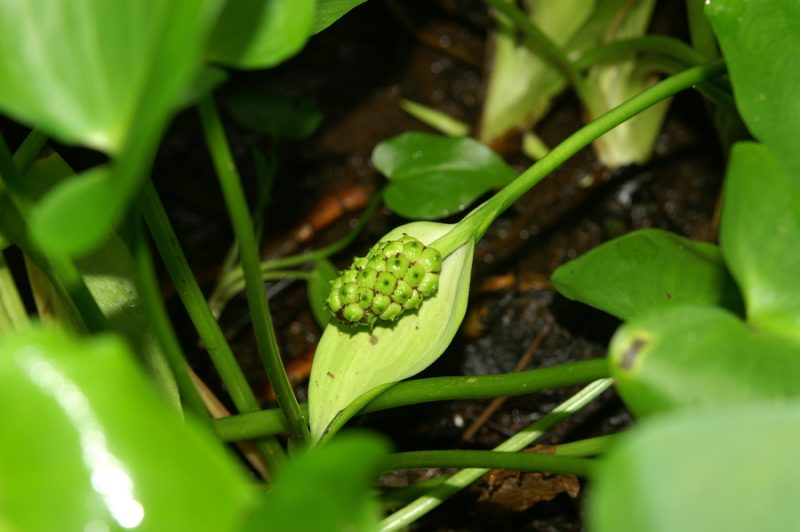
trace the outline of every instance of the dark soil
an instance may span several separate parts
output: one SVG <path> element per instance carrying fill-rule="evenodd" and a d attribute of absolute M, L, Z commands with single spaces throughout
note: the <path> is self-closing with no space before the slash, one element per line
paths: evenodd
<path fill-rule="evenodd" d="M 491 229 L 477 249 L 471 304 L 463 329 L 447 353 L 422 376 L 511 372 L 522 354 L 543 330 L 545 335 L 528 369 L 602 356 L 618 322 L 608 315 L 560 297 L 546 280 L 558 265 L 613 237 L 636 228 L 659 227 L 704 240 L 714 240 L 713 215 L 721 183 L 721 156 L 699 95 L 686 92 L 675 99 L 653 161 L 644 168 L 624 168 L 612 174 L 597 165 L 589 149 L 581 153 L 518 202 Z M 483 95 L 485 49 L 490 21 L 480 1 L 371 1 L 313 39 L 300 55 L 273 71 L 235 74 L 218 96 L 223 111 L 228 95 L 243 89 L 313 96 L 326 115 L 320 130 L 307 141 L 282 142 L 274 197 L 266 212 L 265 255 L 316 248 L 343 236 L 358 212 L 346 213 L 306 242 L 297 242 L 295 230 L 319 200 L 355 185 L 373 193 L 384 181 L 370 165 L 370 153 L 378 142 L 405 131 L 428 129 L 397 107 L 403 97 L 438 108 L 473 125 L 477 123 Z M 188 111 L 175 120 L 158 155 L 154 176 L 191 262 L 208 289 L 231 240 L 231 233 L 196 115 Z M 508 505 L 477 502 L 486 485 L 465 491 L 414 525 L 416 530 L 581 530 L 581 501 L 564 494 L 520 512 Z M 460 401 L 399 409 L 362 418 L 357 423 L 389 434 L 398 450 L 461 447 L 461 435 L 488 402 Z M 305 287 L 299 283 L 269 284 L 270 302 L 286 363 L 305 368 L 320 334 L 306 303 Z M 509 400 L 465 446 L 489 449 L 548 411 L 576 390 L 552 390 Z M 611 392 L 546 436 L 542 443 L 564 442 L 618 431 L 631 421 L 620 400 Z M 256 351 L 243 299 L 235 299 L 221 317 L 236 352 L 266 406 L 270 406 L 268 388 Z M 553 146 L 581 125 L 577 106 L 570 95 L 563 96 L 536 131 Z M 268 140 L 227 120 L 229 135 L 247 187 L 253 188 L 252 147 L 268 151 Z M 385 210 L 377 212 L 353 248 L 333 258 L 341 268 L 389 229 L 404 220 Z M 200 375 L 214 386 L 220 386 L 175 297 L 169 301 Z M 679 3 L 663 3 L 653 22 L 660 32 L 681 33 L 682 14 L 672 12 Z M 398 487 L 432 472 L 414 472 L 384 477 L 385 486 Z M 506 158 L 521 169 L 529 163 L 509 143 Z M 595 177 L 593 186 L 584 189 L 576 183 L 588 174 Z M 300 381 L 297 392 L 303 399 L 305 382 Z"/>

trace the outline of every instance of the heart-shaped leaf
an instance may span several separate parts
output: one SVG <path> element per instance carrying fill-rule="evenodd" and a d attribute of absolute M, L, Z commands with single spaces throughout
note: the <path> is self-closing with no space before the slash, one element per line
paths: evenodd
<path fill-rule="evenodd" d="M 212 35 L 207 57 L 212 61 L 243 69 L 260 69 L 274 66 L 295 54 L 303 47 L 311 33 L 315 15 L 315 0 L 228 0 Z"/>
<path fill-rule="evenodd" d="M 719 308 L 707 306 L 684 306 L 652 314 L 627 323 L 618 330 L 610 345 L 611 374 L 626 405 L 638 415 L 699 405 L 715 405 L 761 401 L 785 402 L 789 398 L 800 396 L 800 342 L 762 330 L 754 330 L 735 316 Z"/>
<path fill-rule="evenodd" d="M 384 387 L 417 374 L 436 360 L 445 350 L 456 333 L 466 311 L 474 246 L 470 243 L 462 246 L 444 260 L 440 274 L 438 291 L 433 297 L 425 300 L 417 312 L 405 315 L 391 327 L 378 326 L 371 330 L 365 327 L 351 328 L 333 321 L 326 327 L 316 351 L 309 384 L 309 410 L 312 439 L 317 442 L 325 435 L 334 419 L 339 425 L 345 421 L 341 416 L 343 410 L 356 400 L 364 404 Z M 380 240 L 396 240 L 405 233 L 428 245 L 449 231 L 454 226 L 428 222 L 416 222 L 395 228 Z"/>
<path fill-rule="evenodd" d="M 609 313 L 623 320 L 629 320 L 660 309 L 695 303 L 723 306 L 735 312 L 741 312 L 742 306 L 741 298 L 735 283 L 725 267 L 719 248 L 713 245 L 696 241 L 657 229 L 646 229 L 633 232 L 601 245 L 582 256 L 559 267 L 552 276 L 552 280 L 559 292 L 571 299 L 577 300 Z"/>
<path fill-rule="evenodd" d="M 773 0 L 766 2 L 759 0 L 716 0 L 706 3 L 706 12 L 720 43 L 733 87 L 737 107 L 753 136 L 767 145 L 786 169 L 793 175 L 800 175 L 800 154 L 796 140 L 800 134 L 800 93 L 796 90 L 800 83 L 800 72 L 797 68 L 796 59 L 800 53 L 800 36 L 796 24 L 800 17 L 800 2 L 793 0 Z"/>
<path fill-rule="evenodd" d="M 753 143 L 738 143 L 732 150 L 726 178 L 721 229 L 721 244 L 728 266 L 741 287 L 746 302 L 748 323 L 800 338 L 800 245 L 800 174 L 789 175 L 765 146 Z"/>
<path fill-rule="evenodd" d="M 742 532 L 791 530 L 800 522 L 800 462 L 797 458 L 797 450 L 800 446 L 800 404 L 793 402 L 784 405 L 758 404 L 661 416 L 633 430 L 621 440 L 601 462 L 594 474 L 588 500 L 590 529 L 594 532 L 704 532 L 713 531 Z"/>
<path fill-rule="evenodd" d="M 1 0 L 0 8 L 0 110 L 17 120 L 42 128 L 64 142 L 82 144 L 110 153 L 117 153 L 132 135 L 154 135 L 155 131 L 134 131 L 131 126 L 136 121 L 146 122 L 147 117 L 156 117 L 159 122 L 174 108 L 197 72 L 202 55 L 202 48 L 222 1 L 218 0 L 139 0 L 123 5 L 105 0 L 62 1 L 58 0 Z"/>
<path fill-rule="evenodd" d="M 0 423 L 0 476 L 3 480 L 0 498 L 3 528 L 13 530 L 121 530 L 234 530 L 253 495 L 248 483 L 210 433 L 180 419 L 173 410 L 162 402 L 141 374 L 122 341 L 109 336 L 90 340 L 74 338 L 54 329 L 33 329 L 0 338 L 0 404 L 4 405 Z"/>
<path fill-rule="evenodd" d="M 488 147 L 470 138 L 463 137 L 455 138 L 416 132 L 409 132 L 379 143 L 373 152 L 372 159 L 374 166 L 390 180 L 384 195 L 385 203 L 397 213 L 407 218 L 437 219 L 462 211 L 481 195 L 491 189 L 504 186 L 516 177 L 516 172 Z"/>

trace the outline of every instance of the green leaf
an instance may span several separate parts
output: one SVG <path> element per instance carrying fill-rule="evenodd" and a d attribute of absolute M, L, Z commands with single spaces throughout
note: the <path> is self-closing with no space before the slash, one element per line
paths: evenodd
<path fill-rule="evenodd" d="M 66 143 L 82 144 L 110 153 L 117 153 L 131 136 L 156 134 L 151 130 L 134 130 L 133 122 L 161 121 L 177 104 L 199 67 L 202 47 L 221 2 L 217 0 L 140 0 L 122 5 L 104 0 L 63 1 L 57 0 L 0 0 L 0 110 L 19 121 L 42 128 Z"/>
<path fill-rule="evenodd" d="M 589 520 L 592 532 L 702 532 L 715 531 L 738 532 L 791 530 L 800 522 L 800 463 L 797 459 L 797 450 L 800 446 L 800 404 L 793 402 L 785 405 L 754 405 L 664 416 L 631 431 L 602 461 L 595 473 L 588 499 Z"/>
<path fill-rule="evenodd" d="M 721 244 L 726 260 L 744 295 L 748 319 L 751 324 L 798 337 L 800 333 L 800 248 L 800 174 L 790 176 L 765 146 L 753 143 L 739 143 L 733 147 L 726 177 L 721 228 Z"/>
<path fill-rule="evenodd" d="M 611 370 L 620 395 L 631 410 L 639 415 L 700 405 L 736 404 L 758 400 L 780 403 L 800 395 L 800 342 L 763 331 L 754 330 L 735 316 L 719 308 L 707 306 L 683 306 L 647 316 L 627 323 L 618 330 L 609 346 Z"/>
<path fill-rule="evenodd" d="M 182 109 L 194 105 L 203 98 L 212 93 L 215 89 L 228 80 L 229 76 L 227 71 L 221 68 L 213 66 L 206 66 L 197 75 L 193 83 L 184 94 L 179 105 Z"/>
<path fill-rule="evenodd" d="M 516 177 L 516 172 L 488 147 L 470 138 L 452 138 L 416 132 L 409 132 L 379 143 L 373 151 L 372 160 L 375 167 L 390 180 L 384 195 L 385 203 L 397 213 L 407 218 L 436 219 L 462 211 L 481 195 L 493 188 L 504 186 Z"/>
<path fill-rule="evenodd" d="M 372 483 L 378 476 L 380 464 L 390 449 L 387 441 L 375 434 L 354 432 L 341 435 L 323 447 L 317 448 L 296 457 L 277 473 L 274 489 L 262 495 L 255 511 L 249 516 L 242 530 L 249 532 L 261 532 L 265 530 L 298 531 L 337 531 L 370 532 L 378 529 L 379 511 Z"/>
<path fill-rule="evenodd" d="M 437 294 L 426 300 L 417 313 L 405 315 L 390 328 L 381 326 L 369 330 L 365 328 L 351 328 L 332 322 L 326 327 L 316 351 L 309 387 L 309 410 L 312 438 L 318 442 L 328 431 L 332 422 L 342 423 L 347 419 L 341 412 L 352 403 L 362 406 L 387 386 L 417 374 L 436 360 L 445 350 L 456 333 L 466 311 L 474 244 L 468 243 L 444 259 Z M 395 228 L 380 240 L 399 239 L 405 232 L 428 245 L 449 231 L 454 226 L 427 222 L 416 222 Z"/>
<path fill-rule="evenodd" d="M 319 33 L 343 16 L 353 8 L 366 2 L 366 0 L 317 0 L 317 7 L 316 14 L 312 30 L 313 34 Z"/>
<path fill-rule="evenodd" d="M 138 290 L 136 286 L 134 260 L 129 249 L 116 232 L 112 232 L 102 245 L 89 255 L 75 262 L 86 285 L 114 329 L 125 337 L 135 349 L 149 378 L 161 393 L 180 409 L 180 401 L 176 384 L 165 357 L 150 327 L 149 320 L 139 302 Z M 49 151 L 45 156 L 38 159 L 25 175 L 25 182 L 31 187 L 34 197 L 38 197 L 54 184 L 73 175 L 73 171 L 55 151 Z M 83 322 L 76 314 L 76 310 L 59 301 L 51 286 L 34 286 L 37 297 L 46 297 L 45 292 L 55 299 L 58 308 L 53 309 L 62 323 L 70 323 L 76 328 Z"/>
<path fill-rule="evenodd" d="M 110 210 L 118 204 L 113 184 L 109 178 L 109 167 L 100 166 L 88 170 L 71 178 L 57 186 L 31 209 L 29 220 L 31 237 L 36 244 L 48 254 L 73 256 L 82 254 L 90 250 L 109 233 L 113 230 L 112 221 L 118 214 Z"/>
<path fill-rule="evenodd" d="M 269 135 L 275 138 L 298 139 L 303 139 L 308 137 L 316 131 L 322 120 L 323 116 L 320 110 L 312 98 L 277 94 L 250 92 L 240 91 L 231 96 L 228 104 L 232 117 L 244 126 L 255 131 Z"/>
<path fill-rule="evenodd" d="M 275 66 L 300 51 L 310 36 L 315 15 L 315 0 L 229 0 L 225 6 L 212 35 L 208 51 L 208 59 L 228 66 L 245 69 L 259 69 Z"/>
<path fill-rule="evenodd" d="M 800 19 L 800 4 L 794 0 L 774 0 L 767 3 L 754 0 L 716 0 L 706 3 L 706 12 L 718 37 L 733 85 L 735 100 L 744 121 L 753 135 L 768 146 L 791 174 L 800 176 L 800 153 L 797 149 L 796 139 L 800 136 L 800 113 L 796 112 L 800 104 L 797 88 L 800 84 L 800 72 L 796 66 L 796 58 L 800 53 L 800 35 L 796 30 L 796 21 Z"/>
<path fill-rule="evenodd" d="M 331 289 L 331 282 L 338 277 L 338 272 L 332 263 L 326 259 L 321 259 L 315 262 L 308 284 L 308 296 L 310 305 L 316 321 L 323 328 L 328 324 L 331 318 L 331 314 L 327 309 L 326 302 Z"/>
<path fill-rule="evenodd" d="M 203 429 L 182 420 L 155 395 L 149 383 L 143 378 L 123 343 L 110 335 L 89 340 L 74 338 L 56 330 L 38 328 L 0 338 L 0 404 L 4 405 L 0 423 L 0 477 L 3 481 L 0 497 L 2 528 L 14 530 L 114 530 L 134 528 L 140 530 L 233 530 L 253 496 L 246 480 L 213 437 Z"/>
<path fill-rule="evenodd" d="M 633 232 L 601 245 L 582 256 L 563 265 L 554 272 L 552 280 L 557 290 L 568 298 L 580 301 L 625 320 L 630 320 L 651 312 L 676 306 L 697 303 L 723 306 L 735 312 L 740 312 L 742 308 L 741 296 L 723 261 L 719 248 L 713 245 L 696 241 L 658 229 L 646 229 Z"/>

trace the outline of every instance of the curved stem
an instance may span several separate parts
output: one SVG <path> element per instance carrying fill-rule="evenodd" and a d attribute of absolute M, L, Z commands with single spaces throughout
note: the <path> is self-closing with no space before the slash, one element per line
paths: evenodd
<path fill-rule="evenodd" d="M 679 61 L 687 66 L 695 66 L 705 62 L 704 56 L 682 41 L 671 37 L 653 35 L 617 40 L 588 50 L 574 60 L 573 67 L 579 70 L 583 70 L 602 62 L 618 60 L 637 53 L 656 53 L 670 57 Z"/>
<path fill-rule="evenodd" d="M 416 404 L 448 400 L 493 398 L 499 396 L 517 396 L 530 394 L 542 390 L 578 385 L 608 376 L 608 361 L 603 358 L 538 369 L 498 375 L 443 377 L 419 379 L 397 383 L 360 410 L 361 414 Z M 225 441 L 246 439 L 283 432 L 288 427 L 279 409 L 272 409 L 219 419 L 214 424 L 218 436 Z"/>
<path fill-rule="evenodd" d="M 437 249 L 446 257 L 471 239 L 480 239 L 492 222 L 521 196 L 566 161 L 599 137 L 630 118 L 657 103 L 681 91 L 719 75 L 725 71 L 725 64 L 721 59 L 696 67 L 668 78 L 649 88 L 591 122 L 574 133 L 491 198 L 474 210 L 445 235 L 431 245 Z"/>
<path fill-rule="evenodd" d="M 239 248 L 240 259 L 246 282 L 245 288 L 258 348 L 270 382 L 275 392 L 276 398 L 288 421 L 295 444 L 304 445 L 309 439 L 309 430 L 287 375 L 281 358 L 260 272 L 260 260 L 248 206 L 213 97 L 209 96 L 201 100 L 198 107 L 207 142 L 218 177 Z"/>
<path fill-rule="evenodd" d="M 405 469 L 428 468 L 434 467 L 503 469 L 527 472 L 545 472 L 574 475 L 582 477 L 589 477 L 595 462 L 590 459 L 539 453 L 459 450 L 433 451 L 416 451 L 396 453 L 389 455 L 383 464 L 383 470 L 388 471 Z"/>
<path fill-rule="evenodd" d="M 385 532 L 400 529 L 409 525 L 439 505 L 447 499 L 480 478 L 488 470 L 483 468 L 464 469 L 453 475 L 442 484 L 387 517 L 382 521 L 380 531 Z M 496 448 L 495 451 L 510 452 L 516 452 L 528 446 L 554 425 L 567 418 L 579 410 L 610 387 L 613 382 L 609 379 L 603 379 L 592 383 L 570 398 L 559 405 L 552 411 L 507 440 Z"/>

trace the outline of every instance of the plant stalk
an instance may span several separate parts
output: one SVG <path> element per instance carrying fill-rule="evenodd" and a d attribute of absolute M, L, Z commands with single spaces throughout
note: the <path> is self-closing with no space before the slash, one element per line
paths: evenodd
<path fill-rule="evenodd" d="M 466 468 L 503 469 L 526 472 L 545 472 L 574 475 L 581 477 L 589 477 L 595 462 L 590 459 L 531 452 L 515 452 L 456 450 L 427 450 L 396 453 L 389 455 L 382 466 L 385 471 L 424 468 Z"/>
<path fill-rule="evenodd" d="M 426 494 L 385 518 L 381 524 L 380 532 L 386 532 L 400 529 L 409 525 L 438 506 L 447 499 L 480 478 L 484 474 L 488 471 L 485 467 L 464 469 L 453 475 L 443 483 Z M 527 447 L 553 426 L 572 415 L 609 388 L 612 384 L 612 379 L 601 379 L 590 384 L 564 402 L 559 405 L 552 411 L 507 440 L 494 451 L 513 452 L 519 451 Z"/>
<path fill-rule="evenodd" d="M 207 142 L 217 174 L 238 244 L 241 263 L 246 282 L 245 288 L 258 348 L 270 382 L 275 392 L 277 401 L 287 419 L 294 443 L 303 447 L 310 439 L 308 426 L 300 408 L 287 375 L 281 358 L 261 276 L 259 254 L 248 206 L 213 97 L 208 96 L 201 100 L 198 107 Z"/>
<path fill-rule="evenodd" d="M 411 380 L 397 383 L 364 407 L 359 414 L 412 405 L 438 401 L 465 399 L 481 399 L 502 396 L 517 396 L 530 394 L 541 390 L 578 385 L 608 377 L 608 362 L 603 358 L 538 369 L 497 375 L 442 377 Z M 287 429 L 286 421 L 279 409 L 271 409 L 224 418 L 213 421 L 217 434 L 222 440 L 233 441 L 280 433 Z"/>
<path fill-rule="evenodd" d="M 589 123 L 574 133 L 491 198 L 472 211 L 450 231 L 432 244 L 443 256 L 447 256 L 463 245 L 471 241 L 480 239 L 494 220 L 520 197 L 566 161 L 599 137 L 630 118 L 661 101 L 681 91 L 713 78 L 725 72 L 726 68 L 723 60 L 717 60 L 692 68 L 670 77 L 647 89 Z"/>

